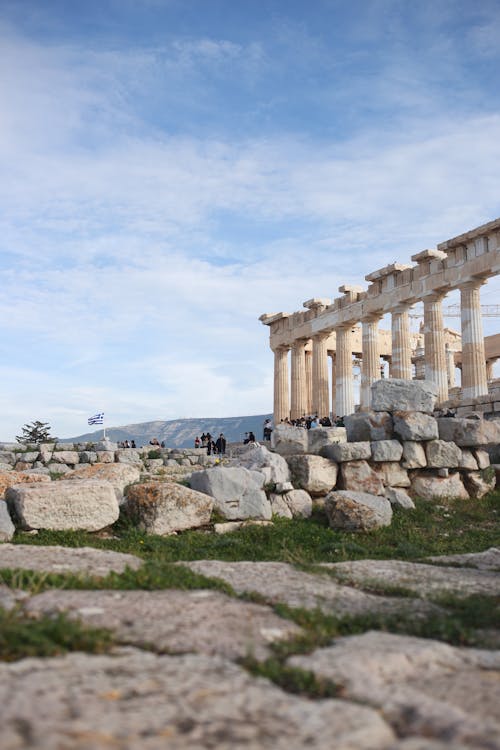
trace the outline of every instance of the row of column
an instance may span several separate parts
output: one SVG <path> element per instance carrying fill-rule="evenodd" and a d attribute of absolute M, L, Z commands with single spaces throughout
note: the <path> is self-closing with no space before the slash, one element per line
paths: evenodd
<path fill-rule="evenodd" d="M 275 349 L 274 404 L 275 423 L 288 418 L 295 419 L 313 412 L 321 417 L 330 413 L 327 340 L 331 332 L 317 333 L 312 339 L 312 356 L 305 350 L 306 340 L 296 340 L 292 346 L 291 367 L 291 397 L 289 401 L 288 355 L 289 347 L 279 347 Z M 462 396 L 467 399 L 487 393 L 487 378 L 479 291 L 482 281 L 474 280 L 461 286 L 462 370 Z M 425 378 L 435 383 L 438 389 L 438 401 L 443 403 L 448 397 L 449 369 L 445 345 L 442 307 L 443 293 L 432 293 L 423 298 L 424 314 Z M 337 417 L 353 413 L 355 408 L 354 397 L 352 359 L 352 325 L 336 328 L 336 353 L 332 360 L 332 402 Z M 371 384 L 380 378 L 380 356 L 378 334 L 381 313 L 362 320 L 362 353 L 360 403 L 362 409 L 369 409 Z M 392 310 L 392 353 L 391 378 L 412 379 L 412 355 L 409 320 L 410 305 L 402 305 Z"/>

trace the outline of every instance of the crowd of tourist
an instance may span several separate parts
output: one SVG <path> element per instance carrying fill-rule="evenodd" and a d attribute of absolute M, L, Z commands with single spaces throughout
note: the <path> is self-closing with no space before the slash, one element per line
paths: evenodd
<path fill-rule="evenodd" d="M 209 431 L 202 434 L 201 437 L 196 436 L 194 443 L 194 448 L 206 448 L 207 452 L 207 455 L 225 455 L 226 451 L 226 439 L 223 433 L 220 433 L 218 438 L 215 441 Z"/>
<path fill-rule="evenodd" d="M 306 429 L 313 429 L 319 427 L 330 427 L 335 426 L 340 427 L 344 426 L 344 418 L 335 416 L 331 419 L 327 416 L 320 418 L 316 415 L 311 415 L 305 416 L 305 415 L 297 419 L 292 420 L 288 419 L 282 419 L 280 424 L 285 424 Z"/>

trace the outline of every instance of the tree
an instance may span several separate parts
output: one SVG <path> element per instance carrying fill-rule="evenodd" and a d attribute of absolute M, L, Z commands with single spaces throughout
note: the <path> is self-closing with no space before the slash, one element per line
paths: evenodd
<path fill-rule="evenodd" d="M 40 421 L 35 421 L 29 425 L 29 423 L 22 427 L 22 436 L 16 436 L 16 440 L 20 443 L 33 443 L 38 444 L 54 440 L 50 436 L 50 432 L 51 428 L 49 423 L 44 423 Z"/>

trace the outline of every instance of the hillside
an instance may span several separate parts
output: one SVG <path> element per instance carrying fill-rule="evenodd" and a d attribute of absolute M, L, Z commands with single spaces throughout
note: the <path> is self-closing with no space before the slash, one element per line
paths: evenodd
<path fill-rule="evenodd" d="M 266 414 L 248 416 L 219 418 L 199 418 L 157 421 L 126 425 L 118 427 L 106 427 L 106 435 L 113 441 L 135 440 L 137 446 L 146 445 L 155 436 L 160 442 L 164 441 L 168 447 L 192 447 L 196 436 L 208 431 L 216 438 L 222 431 L 229 442 L 238 442 L 243 440 L 245 432 L 253 431 L 257 439 L 262 439 L 262 428 L 264 420 L 273 415 Z M 103 432 L 101 428 L 95 431 L 83 434 L 70 438 L 61 439 L 61 442 L 83 442 L 96 441 L 102 438 Z"/>

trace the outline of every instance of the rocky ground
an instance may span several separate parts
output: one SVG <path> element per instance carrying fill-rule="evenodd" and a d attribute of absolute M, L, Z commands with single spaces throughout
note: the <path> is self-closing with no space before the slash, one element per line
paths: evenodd
<path fill-rule="evenodd" d="M 500 749 L 500 640 L 494 627 L 484 635 L 491 648 L 455 647 L 444 641 L 369 629 L 370 616 L 426 618 L 446 607 L 435 602 L 439 595 L 465 601 L 471 595 L 494 597 L 500 595 L 500 548 L 479 553 L 436 557 L 416 563 L 397 560 L 365 560 L 300 567 L 281 562 L 197 560 L 178 564 L 219 583 L 219 589 L 207 586 L 189 590 L 89 590 L 74 588 L 53 588 L 37 593 L 5 586 L 0 587 L 0 606 L 15 616 L 38 620 L 64 612 L 89 627 L 106 627 L 115 635 L 109 652 L 97 654 L 78 652 L 47 658 L 26 658 L 0 664 L 1 747 L 5 750 L 25 748 L 104 749 L 208 748 L 378 750 Z M 93 573 L 94 578 L 127 568 L 140 570 L 144 562 L 137 557 L 107 550 L 0 544 L 0 568 L 55 573 Z M 317 640 L 309 648 L 299 618 L 290 615 L 299 611 L 304 623 L 308 618 L 365 617 L 367 625 L 356 633 Z M 274 682 L 259 675 L 266 673 L 259 665 L 274 665 L 278 673 Z"/>

